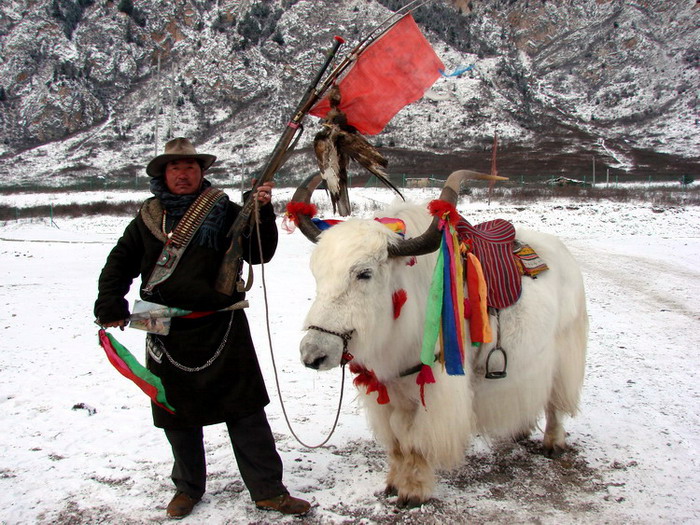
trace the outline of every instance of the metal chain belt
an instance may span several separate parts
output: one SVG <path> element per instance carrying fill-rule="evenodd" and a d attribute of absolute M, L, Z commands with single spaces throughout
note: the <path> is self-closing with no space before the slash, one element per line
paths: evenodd
<path fill-rule="evenodd" d="M 170 355 L 165 346 L 160 339 L 157 339 L 160 346 L 167 359 L 177 368 L 186 372 L 197 372 L 207 368 L 218 358 L 226 344 L 230 333 L 235 312 L 231 312 L 230 320 L 222 341 L 214 354 L 203 365 L 196 367 L 188 367 L 178 362 Z"/>

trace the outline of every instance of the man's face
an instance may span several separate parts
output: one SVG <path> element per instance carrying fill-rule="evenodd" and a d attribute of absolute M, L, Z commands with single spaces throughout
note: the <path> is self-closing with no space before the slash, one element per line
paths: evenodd
<path fill-rule="evenodd" d="M 194 159 L 182 159 L 173 161 L 167 163 L 165 169 L 165 182 L 170 192 L 177 195 L 183 195 L 195 193 L 200 187 L 203 176 L 201 168 L 198 162 Z"/>

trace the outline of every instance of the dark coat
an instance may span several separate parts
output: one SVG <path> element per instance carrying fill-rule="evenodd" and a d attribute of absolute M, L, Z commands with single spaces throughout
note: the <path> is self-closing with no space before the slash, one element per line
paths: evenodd
<path fill-rule="evenodd" d="M 212 424 L 245 416 L 259 410 L 269 403 L 244 311 L 238 310 L 232 312 L 221 312 L 194 319 L 173 318 L 169 336 L 154 336 L 174 361 L 187 368 L 201 368 L 222 348 L 217 358 L 200 371 L 185 371 L 173 364 L 167 355 L 163 355 L 159 363 L 149 357 L 146 366 L 162 380 L 168 401 L 176 410 L 175 416 L 153 404 L 154 424 L 159 427 L 173 429 Z M 145 284 L 163 248 L 163 241 L 152 234 L 140 213 L 128 226 L 108 257 L 99 279 L 95 315 L 103 323 L 125 319 L 130 315 L 125 297 L 133 280 L 141 275 L 141 290 Z M 243 299 L 245 294 L 236 292 L 230 297 L 213 289 L 219 266 L 229 241 L 222 238 L 218 250 L 198 245 L 196 236 L 184 253 L 179 264 L 169 279 L 155 288 L 153 295 L 141 297 L 152 302 L 195 311 L 219 310 Z M 270 260 L 277 246 L 277 231 L 273 208 L 269 203 L 260 209 L 263 261 Z M 255 230 L 243 242 L 243 259 L 252 264 L 260 263 Z M 227 231 L 240 210 L 240 206 L 229 203 L 223 232 Z"/>

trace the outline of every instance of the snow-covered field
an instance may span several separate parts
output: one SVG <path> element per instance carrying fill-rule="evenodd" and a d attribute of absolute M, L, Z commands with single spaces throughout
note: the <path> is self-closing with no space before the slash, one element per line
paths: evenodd
<path fill-rule="evenodd" d="M 269 304 L 269 328 L 282 398 L 295 432 L 308 444 L 320 443 L 332 427 L 341 387 L 341 371 L 318 373 L 303 368 L 297 355 L 303 317 L 315 293 L 307 262 L 313 246 L 299 233 L 283 234 L 274 261 L 257 271 L 248 314 L 272 401 L 267 411 L 285 464 L 286 483 L 292 492 L 314 502 L 305 523 L 700 523 L 700 235 L 700 207 L 653 208 L 646 204 L 549 202 L 515 206 L 462 201 L 458 209 L 474 223 L 498 217 L 561 236 L 581 263 L 587 287 L 591 325 L 588 364 L 580 415 L 566 424 L 572 450 L 555 462 L 535 453 L 541 430 L 529 441 L 517 444 L 476 440 L 462 467 L 441 474 L 433 501 L 411 511 L 395 511 L 392 500 L 381 495 L 386 462 L 354 400 L 354 388 L 347 377 L 338 428 L 325 447 L 311 450 L 298 443 L 287 428 L 277 392 L 266 326 L 264 290 Z M 170 480 L 171 456 L 163 432 L 152 426 L 148 399 L 112 367 L 99 347 L 92 312 L 97 277 L 109 250 L 129 220 L 126 216 L 85 218 L 0 223 L 1 290 L 0 337 L 0 523 L 145 523 L 165 521 L 165 507 L 173 492 Z M 208 493 L 185 523 L 290 523 L 302 521 L 255 510 L 239 478 L 224 425 L 206 427 L 209 478 Z M 360 190 L 350 197 L 363 209 L 392 198 L 387 190 Z M 129 329 L 114 335 L 140 358 L 143 354 L 143 332 Z M 438 196 L 436 190 L 408 192 L 417 201 Z M 289 190 L 279 190 L 276 197 L 289 198 Z"/>

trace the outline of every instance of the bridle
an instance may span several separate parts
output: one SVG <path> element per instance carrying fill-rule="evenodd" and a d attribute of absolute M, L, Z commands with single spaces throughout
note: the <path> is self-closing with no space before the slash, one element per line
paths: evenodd
<path fill-rule="evenodd" d="M 314 330 L 339 337 L 343 342 L 343 350 L 340 365 L 344 366 L 355 358 L 349 351 L 348 353 L 348 345 L 355 331 L 354 329 L 344 332 L 338 332 L 314 325 L 309 325 L 306 330 Z M 419 363 L 419 364 L 409 368 L 399 373 L 398 377 L 403 378 L 420 372 L 423 363 Z"/>
<path fill-rule="evenodd" d="M 339 332 L 330 330 L 314 325 L 310 325 L 307 330 L 315 330 L 324 333 L 337 336 L 343 341 L 343 348 L 341 360 L 340 365 L 344 366 L 354 358 L 354 356 L 348 352 L 348 344 L 352 337 L 352 335 L 355 331 L 354 329 L 344 332 Z"/>

